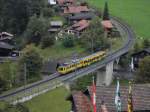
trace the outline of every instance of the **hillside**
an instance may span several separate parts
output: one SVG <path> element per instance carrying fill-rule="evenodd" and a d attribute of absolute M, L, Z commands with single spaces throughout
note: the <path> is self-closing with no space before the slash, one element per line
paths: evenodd
<path fill-rule="evenodd" d="M 111 14 L 121 18 L 130 24 L 134 29 L 136 33 L 138 38 L 141 39 L 146 38 L 150 38 L 150 30 L 149 32 L 150 26 L 149 22 L 150 18 L 150 7 L 149 9 L 150 4 L 150 0 L 108 0 L 109 4 L 109 10 Z M 90 4 L 97 7 L 98 8 L 103 9 L 104 5 L 104 2 L 107 0 L 87 0 Z"/>

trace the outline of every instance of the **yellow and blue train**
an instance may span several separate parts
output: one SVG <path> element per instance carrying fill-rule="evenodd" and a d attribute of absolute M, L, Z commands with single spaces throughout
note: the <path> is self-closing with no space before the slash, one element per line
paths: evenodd
<path fill-rule="evenodd" d="M 79 59 L 73 60 L 69 63 L 59 64 L 57 67 L 57 72 L 62 75 L 65 74 L 75 71 L 77 69 L 85 67 L 90 65 L 103 59 L 106 55 L 106 51 L 101 51 L 97 52 L 93 54 Z"/>

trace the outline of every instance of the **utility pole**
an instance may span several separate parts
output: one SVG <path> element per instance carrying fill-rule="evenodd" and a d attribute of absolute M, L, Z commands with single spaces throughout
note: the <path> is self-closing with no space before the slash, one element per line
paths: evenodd
<path fill-rule="evenodd" d="M 26 95 L 25 92 L 26 92 L 25 88 L 26 90 L 26 75 L 27 77 L 26 73 L 27 69 L 26 71 L 26 63 L 24 63 L 24 97 Z"/>

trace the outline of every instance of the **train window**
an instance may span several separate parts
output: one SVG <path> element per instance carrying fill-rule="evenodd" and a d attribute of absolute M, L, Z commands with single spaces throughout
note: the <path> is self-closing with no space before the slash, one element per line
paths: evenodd
<path fill-rule="evenodd" d="M 63 71 L 63 68 L 59 68 L 60 71 Z"/>

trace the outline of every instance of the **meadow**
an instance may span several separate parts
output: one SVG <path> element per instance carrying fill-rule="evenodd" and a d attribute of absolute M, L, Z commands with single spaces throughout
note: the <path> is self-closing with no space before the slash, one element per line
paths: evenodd
<path fill-rule="evenodd" d="M 66 101 L 66 97 L 67 97 L 69 93 L 64 87 L 59 87 L 61 88 L 58 88 L 49 92 L 46 93 L 34 98 L 31 100 L 25 103 L 25 104 L 29 109 L 32 112 L 69 112 L 71 109 L 71 103 L 68 101 Z"/>
<path fill-rule="evenodd" d="M 146 38 L 150 39 L 150 8 L 150 0 L 107 0 L 108 1 L 109 9 L 110 14 L 114 16 L 119 17 L 128 23 L 134 30 L 136 34 L 138 39 L 142 39 Z M 106 0 L 86 0 L 90 3 L 90 5 L 98 8 L 103 10 L 104 6 L 104 4 Z"/>

